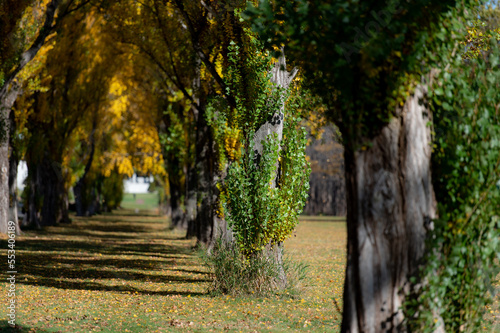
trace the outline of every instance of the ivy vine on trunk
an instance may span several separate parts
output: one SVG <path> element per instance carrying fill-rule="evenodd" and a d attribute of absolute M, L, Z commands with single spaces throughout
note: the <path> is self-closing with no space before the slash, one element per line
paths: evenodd
<path fill-rule="evenodd" d="M 306 201 L 310 169 L 305 157 L 306 134 L 304 129 L 300 129 L 299 120 L 296 114 L 298 91 L 291 88 L 297 69 L 287 72 L 285 57 L 282 50 L 280 57 L 273 62 L 269 52 L 265 51 L 261 42 L 244 26 L 236 33 L 237 39 L 230 42 L 226 54 L 227 60 L 223 75 L 228 94 L 234 99 L 236 105 L 232 106 L 223 98 L 213 99 L 209 105 L 207 114 L 216 139 L 216 144 L 219 155 L 219 166 L 225 176 L 218 185 L 221 190 L 219 214 L 227 220 L 228 230 L 222 230 L 219 234 L 223 236 L 228 233 L 232 235 L 241 253 L 248 258 L 264 253 L 279 266 L 277 288 L 285 288 L 286 278 L 282 266 L 282 242 L 290 236 L 298 221 L 298 217 Z"/>

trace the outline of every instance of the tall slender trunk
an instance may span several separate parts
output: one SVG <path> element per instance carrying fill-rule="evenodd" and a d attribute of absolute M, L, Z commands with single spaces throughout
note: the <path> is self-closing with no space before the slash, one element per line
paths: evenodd
<path fill-rule="evenodd" d="M 178 175 L 171 173 L 170 172 L 168 178 L 169 183 L 170 193 L 170 204 L 171 220 L 172 226 L 176 228 L 187 229 L 187 222 L 185 214 L 181 206 L 181 199 L 182 187 L 178 179 Z"/>
<path fill-rule="evenodd" d="M 187 238 L 195 236 L 200 242 L 199 225 L 200 218 L 197 217 L 199 208 L 198 204 L 200 196 L 200 184 L 206 171 L 203 168 L 203 157 L 201 153 L 206 142 L 203 141 L 207 125 L 205 120 L 204 107 L 204 99 L 200 97 L 201 89 L 201 60 L 197 57 L 195 64 L 195 76 L 192 83 L 193 92 L 193 103 L 191 109 L 195 123 L 195 157 L 194 166 L 188 167 L 185 174 L 187 178 L 186 183 L 186 194 L 185 199 L 186 215 L 188 227 L 187 232 Z"/>
<path fill-rule="evenodd" d="M 226 244 L 231 245 L 235 242 L 233 231 L 226 219 L 218 214 L 214 214 L 214 224 L 213 229 L 212 242 L 209 244 L 208 251 L 210 254 L 215 244 L 216 246 L 215 240 L 220 240 Z M 214 179 L 215 184 L 226 177 L 227 173 L 228 165 L 226 165 L 222 171 L 217 175 L 217 179 Z M 216 187 L 214 187 L 215 193 L 214 205 L 216 205 L 217 210 L 220 209 L 219 205 L 220 193 L 219 189 Z"/>
<path fill-rule="evenodd" d="M 200 114 L 198 119 L 197 126 L 196 156 L 197 188 L 197 209 L 195 234 L 199 243 L 209 245 L 212 240 L 214 224 L 216 217 L 215 211 L 217 198 L 216 187 L 217 168 L 213 134 L 205 118 L 205 114 Z"/>
<path fill-rule="evenodd" d="M 94 117 L 92 131 L 90 137 L 90 150 L 88 155 L 88 159 L 82 177 L 78 180 L 73 189 L 75 198 L 76 216 L 84 216 L 89 213 L 89 209 L 92 204 L 93 196 L 90 200 L 84 196 L 86 196 L 88 190 L 86 181 L 87 176 L 90 171 L 92 165 L 95 152 L 95 142 L 94 138 L 97 125 L 97 119 L 95 114 Z"/>
<path fill-rule="evenodd" d="M 254 136 L 254 148 L 258 161 L 263 152 L 263 143 L 267 138 L 270 135 L 276 134 L 279 142 L 282 142 L 283 132 L 283 126 L 285 115 L 285 101 L 283 100 L 279 106 L 279 108 L 256 132 Z M 297 73 L 297 69 L 295 69 L 289 73 L 286 69 L 286 58 L 282 49 L 282 54 L 272 70 L 272 75 L 271 82 L 276 85 L 277 88 L 281 88 L 286 91 Z M 279 278 L 278 284 L 281 289 L 285 287 L 287 282 L 282 260 L 283 244 L 281 242 L 277 244 L 268 244 L 267 249 L 268 253 L 273 257 L 280 270 L 278 280 Z M 278 185 L 280 176 L 279 171 L 279 161 L 276 161 L 276 175 L 275 180 L 272 185 L 274 187 Z"/>
<path fill-rule="evenodd" d="M 154 180 L 157 186 L 158 190 L 158 205 L 159 203 L 158 211 L 159 215 L 160 215 L 172 218 L 171 209 L 171 202 L 170 198 L 169 191 L 167 191 L 166 186 L 168 184 L 170 190 L 170 174 L 167 167 L 165 166 L 167 173 L 168 177 L 166 181 L 166 184 L 163 178 L 156 175 L 154 176 Z M 165 155 L 163 151 L 162 153 L 165 161 Z"/>
<path fill-rule="evenodd" d="M 9 180 L 9 170 L 8 147 L 8 141 L 0 143 L 0 233 L 7 234 L 7 228 L 9 216 L 9 188 L 8 184 Z"/>
<path fill-rule="evenodd" d="M 28 180 L 27 184 L 28 194 L 28 199 L 25 216 L 26 220 L 24 224 L 28 227 L 40 229 L 41 228 L 39 211 L 41 196 L 38 189 L 41 187 L 40 180 L 40 169 L 38 163 L 32 163 L 31 164 L 29 160 L 27 164 L 28 170 Z"/>
<path fill-rule="evenodd" d="M 168 181 L 169 195 L 165 191 L 165 196 L 162 203 L 160 203 L 160 209 L 164 215 L 169 215 L 171 219 L 171 223 L 172 227 L 188 230 L 188 224 L 185 211 L 182 205 L 186 198 L 187 190 L 187 183 L 189 179 L 187 169 L 187 164 L 183 164 L 181 160 L 181 149 L 169 150 L 164 147 L 162 148 L 163 159 L 167 162 L 165 166 L 168 176 Z M 163 133 L 171 135 L 172 125 L 173 127 L 171 116 L 162 112 L 160 117 L 161 121 L 158 125 L 157 130 L 160 137 Z M 184 117 L 184 108 L 182 104 L 174 104 L 173 106 L 177 116 L 181 119 Z M 163 180 L 157 179 L 158 182 L 164 187 Z M 186 140 L 187 147 L 190 144 L 189 139 Z M 184 184 L 181 180 L 184 173 Z"/>
<path fill-rule="evenodd" d="M 369 140 L 369 148 L 354 150 L 349 146 L 344 150 L 347 198 L 348 258 L 344 291 L 344 304 L 342 332 L 396 332 L 407 331 L 403 325 L 404 315 L 401 309 L 406 296 L 410 291 L 410 277 L 416 275 L 425 247 L 426 232 L 432 225 L 431 220 L 436 216 L 436 207 L 430 173 L 431 142 L 430 129 L 426 124 L 432 120 L 430 111 L 423 102 L 426 88 L 420 85 L 406 101 L 403 107 L 384 129 L 375 137 Z"/>
<path fill-rule="evenodd" d="M 19 153 L 12 139 L 10 135 L 9 139 L 11 150 L 10 148 L 9 167 L 9 177 L 8 181 L 9 185 L 9 221 L 13 221 L 15 225 L 16 234 L 20 234 L 21 231 L 18 216 L 18 210 L 17 177 L 17 170 L 19 162 Z M 9 118 L 10 120 L 10 132 L 15 132 L 15 119 L 14 114 L 12 111 Z"/>
<path fill-rule="evenodd" d="M 196 226 L 197 204 L 198 176 L 196 166 L 197 162 L 199 158 L 196 152 L 195 160 L 194 165 L 186 165 L 184 169 L 185 177 L 186 178 L 185 185 L 185 195 L 184 199 L 185 211 L 185 216 L 187 227 L 187 238 L 196 237 Z M 196 137 L 198 137 L 198 133 L 199 129 L 196 129 Z M 195 140 L 196 144 L 198 141 L 196 138 Z"/>
<path fill-rule="evenodd" d="M 18 216 L 18 204 L 17 181 L 17 169 L 19 161 L 16 157 L 11 156 L 9 160 L 9 220 L 14 222 L 16 226 L 16 231 L 19 235 L 21 230 L 20 228 Z"/>
<path fill-rule="evenodd" d="M 9 147 L 10 129 L 9 122 L 11 110 L 18 95 L 20 90 L 17 84 L 11 84 L 10 90 L 8 86 L 4 86 L 0 92 L 0 233 L 7 233 L 7 227 L 9 219 Z"/>
<path fill-rule="evenodd" d="M 213 134 L 207 122 L 205 112 L 206 99 L 201 90 L 201 80 L 200 71 L 201 59 L 198 59 L 196 66 L 196 76 L 193 82 L 193 88 L 194 92 L 193 97 L 194 105 L 193 112 L 195 116 L 196 125 L 195 152 L 195 161 L 194 166 L 188 174 L 188 188 L 186 200 L 186 212 L 188 220 L 188 226 L 187 237 L 196 236 L 198 243 L 209 245 L 213 238 L 213 229 L 216 217 L 215 210 L 215 204 L 217 199 L 215 191 L 216 187 L 217 172 L 215 150 Z M 196 187 L 195 197 L 192 190 L 194 184 Z M 193 220 L 192 213 L 194 210 L 196 213 Z"/>

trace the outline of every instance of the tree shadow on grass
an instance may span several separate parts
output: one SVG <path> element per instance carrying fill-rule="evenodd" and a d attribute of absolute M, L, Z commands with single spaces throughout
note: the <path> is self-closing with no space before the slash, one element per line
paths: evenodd
<path fill-rule="evenodd" d="M 80 281 L 65 281 L 48 278 L 43 278 L 33 282 L 24 282 L 23 284 L 49 287 L 61 289 L 82 290 L 102 291 L 111 292 L 127 292 L 132 294 L 151 295 L 165 296 L 182 295 L 200 296 L 208 294 L 204 292 L 165 290 L 150 290 L 138 288 L 128 285 L 107 285 L 95 282 L 87 281 L 82 282 Z M 188 283 L 197 282 L 201 282 L 201 280 L 194 280 L 184 279 L 183 282 Z M 164 276 L 167 278 L 170 276 Z"/>
<path fill-rule="evenodd" d="M 63 289 L 115 291 L 154 295 L 196 295 L 201 293 L 178 291 L 167 291 L 157 285 L 173 283 L 185 285 L 181 289 L 194 289 L 196 284 L 208 282 L 207 273 L 199 270 L 199 264 L 189 241 L 175 241 L 164 234 L 155 234 L 162 221 L 151 221 L 151 226 L 129 220 L 121 221 L 114 216 L 113 222 L 93 220 L 91 224 L 80 219 L 77 223 L 52 227 L 39 233 L 31 232 L 16 240 L 16 267 L 18 271 L 18 284 L 51 287 Z M 0 248 L 6 249 L 8 244 L 6 240 L 0 240 Z M 123 237 L 115 234 L 118 230 L 123 233 Z M 167 244 L 173 240 L 173 244 Z M 156 287 L 156 291 L 151 289 Z"/>
<path fill-rule="evenodd" d="M 58 252 L 72 254 L 79 254 L 86 253 L 90 255 L 94 254 L 109 255 L 116 255 L 118 256 L 125 255 L 158 256 L 173 255 L 181 255 L 194 256 L 192 251 L 187 247 L 166 245 L 157 243 L 143 242 L 130 242 L 126 241 L 120 242 L 105 242 L 106 236 L 89 236 L 86 241 L 78 241 L 70 239 L 66 240 L 45 238 L 41 239 L 29 239 L 23 240 L 19 238 L 16 242 L 16 250 L 35 252 Z M 7 240 L 0 240 L 0 245 L 3 249 L 7 248 Z M 53 235 L 56 237 L 62 235 Z"/>
<path fill-rule="evenodd" d="M 36 331 L 33 331 L 33 329 L 29 327 L 21 325 L 16 325 L 15 327 L 11 327 L 6 321 L 3 322 L 0 322 L 0 333 L 21 333 L 28 332 L 47 333 L 52 331 L 50 331 L 37 328 L 36 327 Z"/>

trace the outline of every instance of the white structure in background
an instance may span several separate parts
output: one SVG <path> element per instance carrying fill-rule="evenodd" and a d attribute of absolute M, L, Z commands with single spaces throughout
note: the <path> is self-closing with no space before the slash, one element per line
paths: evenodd
<path fill-rule="evenodd" d="M 127 193 L 148 193 L 148 190 L 150 185 L 154 180 L 155 179 L 151 176 L 147 177 L 138 177 L 135 173 L 132 177 L 124 180 L 124 192 Z"/>
<path fill-rule="evenodd" d="M 148 188 L 149 190 L 150 183 L 154 182 L 154 178 L 152 176 L 146 177 L 138 177 L 135 173 L 132 177 L 124 180 L 124 189 L 125 193 L 148 193 Z M 24 188 L 24 182 L 28 175 L 28 170 L 27 165 L 25 161 L 20 161 L 18 165 L 17 178 L 17 186 L 19 191 L 22 192 Z"/>
<path fill-rule="evenodd" d="M 24 188 L 24 182 L 28 175 L 28 170 L 27 165 L 25 161 L 20 161 L 18 165 L 17 174 L 17 187 L 20 192 L 22 192 Z"/>

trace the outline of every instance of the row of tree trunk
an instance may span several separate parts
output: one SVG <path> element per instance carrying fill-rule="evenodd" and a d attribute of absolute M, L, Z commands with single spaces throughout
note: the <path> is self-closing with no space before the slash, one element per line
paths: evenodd
<path fill-rule="evenodd" d="M 332 124 L 323 128 L 321 138 L 316 138 L 311 135 L 309 138 L 310 142 L 306 149 L 306 153 L 309 158 L 311 166 L 311 175 L 310 175 L 308 199 L 303 211 L 305 215 L 319 215 L 346 216 L 347 211 L 344 163 L 344 149 L 342 145 L 336 141 L 334 136 L 335 130 Z"/>

